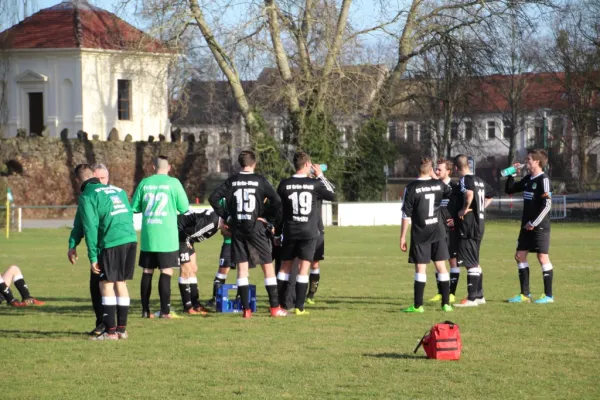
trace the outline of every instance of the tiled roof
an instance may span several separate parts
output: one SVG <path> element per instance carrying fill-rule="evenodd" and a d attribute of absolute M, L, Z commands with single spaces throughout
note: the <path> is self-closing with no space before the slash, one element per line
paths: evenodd
<path fill-rule="evenodd" d="M 110 12 L 91 5 L 84 0 L 67 0 L 49 8 L 43 9 L 10 28 L 0 34 L 0 48 L 21 49 L 64 49 L 79 48 L 117 50 L 134 50 L 158 52 L 164 52 L 168 50 L 163 43 L 129 24 Z"/>

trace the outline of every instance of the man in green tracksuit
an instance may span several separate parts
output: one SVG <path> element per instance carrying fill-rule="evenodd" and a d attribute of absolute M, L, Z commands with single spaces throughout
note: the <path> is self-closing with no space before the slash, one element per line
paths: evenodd
<path fill-rule="evenodd" d="M 176 314 L 170 310 L 171 280 L 173 269 L 179 267 L 179 234 L 177 222 L 177 215 L 186 213 L 189 209 L 189 201 L 181 183 L 178 179 L 169 176 L 170 167 L 167 157 L 157 156 L 154 161 L 155 174 L 142 180 L 139 184 L 133 197 L 132 206 L 134 213 L 142 213 L 141 242 L 141 248 L 139 260 L 139 266 L 143 268 L 141 284 L 142 318 L 154 318 L 149 306 L 153 273 L 156 268 L 160 269 L 159 290 L 161 309 L 157 316 L 161 318 L 177 318 Z"/>
<path fill-rule="evenodd" d="M 75 172 L 76 176 L 81 185 L 82 194 L 79 199 L 78 210 L 82 225 L 92 271 L 100 276 L 105 331 L 102 335 L 90 337 L 94 340 L 108 340 L 127 339 L 128 335 L 126 329 L 130 300 L 127 288 L 126 281 L 133 278 L 137 245 L 137 237 L 133 224 L 133 212 L 125 192 L 119 188 L 102 184 L 94 175 L 92 168 L 88 164 L 77 165 Z"/>
<path fill-rule="evenodd" d="M 96 318 L 95 328 L 90 333 L 90 335 L 101 335 L 105 329 L 103 322 L 102 296 L 100 290 L 100 276 L 90 271 L 90 277 L 89 286 L 92 303 Z M 68 244 L 69 248 L 67 256 L 71 264 L 75 264 L 78 257 L 76 248 L 84 237 L 83 228 L 79 212 L 77 212 L 73 222 L 73 228 L 70 235 Z M 104 164 L 95 164 L 91 166 L 94 173 L 94 177 L 98 178 L 101 183 L 107 185 L 109 180 L 109 172 L 107 168 Z"/>

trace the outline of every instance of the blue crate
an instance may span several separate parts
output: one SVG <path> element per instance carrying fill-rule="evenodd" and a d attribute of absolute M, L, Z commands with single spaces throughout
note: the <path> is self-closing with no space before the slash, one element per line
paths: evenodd
<path fill-rule="evenodd" d="M 239 313 L 243 312 L 241 299 L 236 299 L 238 286 L 235 284 L 225 284 L 217 286 L 216 303 L 216 311 L 224 313 Z M 256 312 L 256 285 L 249 285 L 249 294 L 250 298 L 249 305 L 252 312 Z"/>

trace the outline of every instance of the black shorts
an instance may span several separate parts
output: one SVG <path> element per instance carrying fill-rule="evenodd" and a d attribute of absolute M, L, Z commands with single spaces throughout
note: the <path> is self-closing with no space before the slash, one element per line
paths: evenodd
<path fill-rule="evenodd" d="M 231 268 L 235 270 L 236 266 L 232 261 L 232 247 L 231 243 L 223 243 L 221 249 L 219 263 L 219 267 L 226 268 Z"/>
<path fill-rule="evenodd" d="M 171 252 L 151 252 L 141 251 L 139 259 L 139 266 L 145 269 L 157 269 L 178 268 L 180 264 L 179 250 Z"/>
<path fill-rule="evenodd" d="M 324 260 L 325 256 L 324 252 L 325 252 L 324 236 L 324 232 L 321 232 L 317 240 L 315 251 L 313 259 L 314 262 Z"/>
<path fill-rule="evenodd" d="M 446 241 L 448 248 L 450 258 L 456 258 L 458 253 L 458 251 L 459 235 L 457 231 L 453 229 L 447 230 L 447 236 Z"/>
<path fill-rule="evenodd" d="M 473 239 L 463 239 L 461 238 L 458 243 L 458 247 L 457 262 L 459 267 L 462 266 L 470 268 L 479 266 L 479 257 L 481 242 L 481 240 Z"/>
<path fill-rule="evenodd" d="M 517 246 L 517 251 L 527 251 L 533 253 L 545 254 L 549 254 L 550 240 L 550 230 L 543 230 L 535 229 L 531 231 L 521 229 L 518 239 Z"/>
<path fill-rule="evenodd" d="M 120 282 L 133 279 L 135 266 L 135 261 L 137 249 L 137 242 L 133 242 L 101 250 L 98 259 L 98 264 L 101 271 L 100 276 L 100 280 L 111 282 Z"/>
<path fill-rule="evenodd" d="M 296 257 L 302 260 L 308 261 L 312 262 L 314 258 L 318 239 L 317 238 L 311 239 L 290 239 L 284 236 L 281 252 L 281 260 L 284 261 L 294 260 Z"/>
<path fill-rule="evenodd" d="M 261 228 L 249 233 L 237 232 L 232 235 L 232 262 L 236 264 L 247 262 L 252 266 L 252 264 L 259 264 L 261 265 L 271 263 L 273 262 L 271 246 L 272 246 L 271 240 L 265 235 L 265 230 Z"/>
<path fill-rule="evenodd" d="M 195 254 L 195 250 L 193 246 L 193 242 L 191 245 L 191 249 L 186 242 L 180 242 L 179 245 L 179 261 L 180 265 L 183 264 L 190 262 L 191 256 Z"/>
<path fill-rule="evenodd" d="M 448 248 L 445 240 L 424 244 L 417 244 L 412 240 L 411 240 L 409 252 L 409 257 L 408 262 L 414 264 L 427 264 L 432 261 L 444 261 L 449 259 Z"/>

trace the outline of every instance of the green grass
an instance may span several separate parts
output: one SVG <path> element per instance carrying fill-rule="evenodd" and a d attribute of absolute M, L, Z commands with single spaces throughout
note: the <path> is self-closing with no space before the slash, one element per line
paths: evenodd
<path fill-rule="evenodd" d="M 178 320 L 141 320 L 139 297 L 139 269 L 130 286 L 134 301 L 129 323 L 130 340 L 115 342 L 89 342 L 82 333 L 91 329 L 94 320 L 88 298 L 88 264 L 82 247 L 78 264 L 71 267 L 66 258 L 67 230 L 29 230 L 0 241 L 0 264 L 3 268 L 12 263 L 20 265 L 33 295 L 48 302 L 44 308 L 13 309 L 0 305 L 0 347 L 2 351 L 2 399 L 71 399 L 270 398 L 311 399 L 334 398 L 463 398 L 467 399 L 548 398 L 600 398 L 598 375 L 600 339 L 593 327 L 598 318 L 599 265 L 597 260 L 600 225 L 553 225 L 551 256 L 555 269 L 555 304 L 544 306 L 529 304 L 510 305 L 502 301 L 518 292 L 517 270 L 513 258 L 518 227 L 516 223 L 488 224 L 482 250 L 487 305 L 472 309 L 461 309 L 446 315 L 429 305 L 424 314 L 404 315 L 398 311 L 412 302 L 413 268 L 398 247 L 398 227 L 356 228 L 329 228 L 327 232 L 327 260 L 323 263 L 321 284 L 311 316 L 268 319 L 266 297 L 260 270 L 251 271 L 251 282 L 257 284 L 260 299 L 259 310 L 250 321 L 233 314 L 213 314 L 205 318 L 196 316 Z M 436 362 L 411 353 L 420 337 L 433 324 L 449 318 L 460 325 L 463 341 L 463 358 L 457 362 Z M 197 246 L 201 297 L 206 299 L 217 266 L 219 237 Z M 532 256 L 531 289 L 537 297 L 543 290 L 540 268 Z M 426 298 L 435 294 L 435 280 L 430 266 Z M 172 304 L 180 307 L 179 292 L 174 278 Z M 465 274 L 461 276 L 458 292 L 465 294 Z M 153 295 L 157 310 L 158 296 L 155 277 Z"/>

